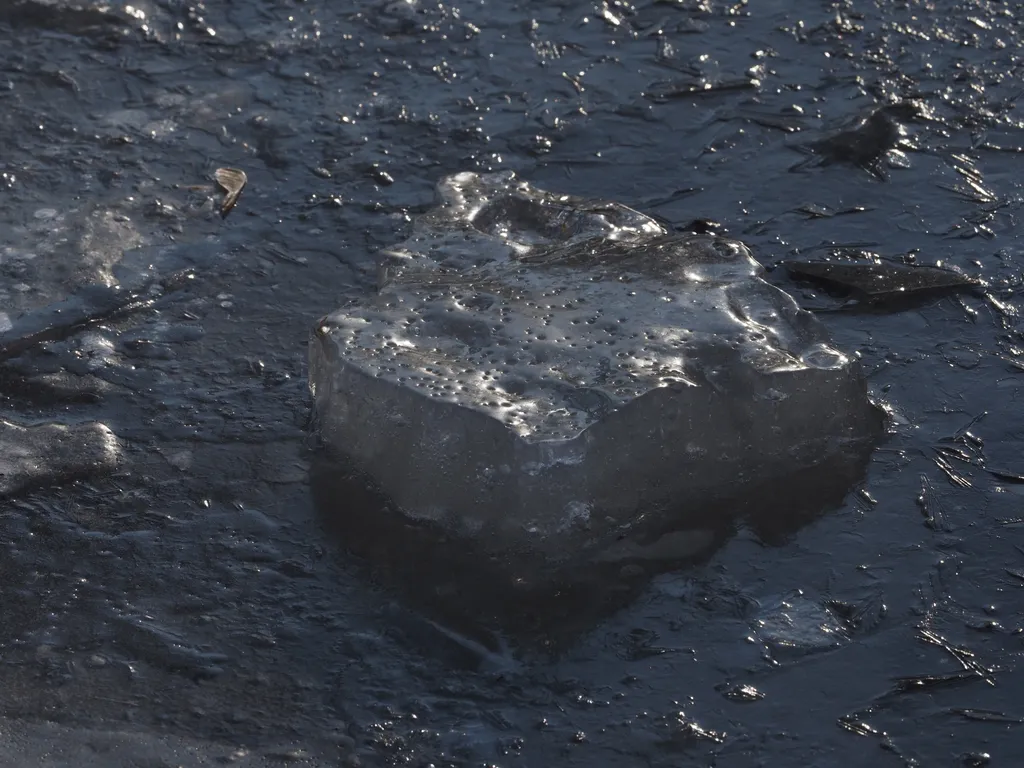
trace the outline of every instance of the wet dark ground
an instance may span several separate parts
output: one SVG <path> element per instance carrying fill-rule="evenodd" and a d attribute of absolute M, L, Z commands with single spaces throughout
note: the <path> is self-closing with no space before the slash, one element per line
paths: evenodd
<path fill-rule="evenodd" d="M 115 474 L 20 494 L 0 502 L 0 708 L 10 764 L 44 764 L 40 743 L 69 751 L 88 741 L 99 765 L 116 763 L 97 731 L 140 733 L 173 746 L 153 766 L 222 758 L 355 765 L 1015 765 L 1023 753 L 1024 550 L 1021 546 L 1024 425 L 1020 410 L 1024 349 L 1015 304 L 1023 260 L 1015 236 L 1024 166 L 1020 75 L 1024 22 L 998 2 L 698 3 L 347 3 L 252 0 L 220 3 L 0 0 L 0 309 L 10 317 L 60 300 L 82 283 L 108 282 L 123 251 L 146 246 L 132 268 L 195 269 L 193 284 L 142 310 L 13 357 L 0 368 L 3 417 L 21 422 L 101 420 L 124 442 L 124 458 Z M 849 306 L 776 270 L 771 277 L 821 313 L 842 348 L 860 352 L 877 397 L 892 410 L 894 430 L 846 501 L 798 527 L 738 526 L 705 562 L 610 586 L 608 610 L 537 616 L 517 627 L 449 620 L 480 586 L 451 587 L 444 558 L 425 558 L 412 590 L 386 561 L 389 543 L 376 542 L 370 564 L 337 536 L 337 517 L 373 509 L 354 494 L 314 508 L 304 359 L 310 323 L 351 294 L 373 289 L 373 250 L 399 240 L 444 173 L 506 168 L 542 188 L 615 199 L 680 225 L 706 218 L 749 243 L 764 264 L 828 255 L 835 246 L 957 268 L 987 281 L 987 290 L 893 306 Z M 219 166 L 244 168 L 250 181 L 235 210 L 222 220 L 212 173 Z"/>

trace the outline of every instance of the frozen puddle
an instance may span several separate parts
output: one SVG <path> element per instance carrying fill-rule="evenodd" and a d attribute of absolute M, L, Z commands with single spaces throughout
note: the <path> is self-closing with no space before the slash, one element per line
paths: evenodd
<path fill-rule="evenodd" d="M 690 510 L 860 450 L 881 433 L 882 422 L 855 361 L 833 346 L 824 328 L 786 293 L 762 280 L 763 269 L 743 243 L 717 236 L 670 234 L 654 220 L 619 204 L 546 193 L 508 175 L 461 173 L 439 183 L 439 205 L 416 222 L 411 238 L 381 254 L 377 295 L 358 300 L 319 320 L 311 336 L 311 382 L 317 418 L 325 442 L 366 475 L 410 518 L 435 522 L 496 552 L 521 547 L 557 560 L 568 560 L 618 539 L 641 519 L 687 506 Z"/>

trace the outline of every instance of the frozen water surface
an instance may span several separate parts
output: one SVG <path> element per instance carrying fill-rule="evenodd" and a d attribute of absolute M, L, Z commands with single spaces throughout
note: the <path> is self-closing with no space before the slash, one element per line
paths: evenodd
<path fill-rule="evenodd" d="M 28 348 L 0 364 L 3 419 L 18 426 L 104 424 L 121 447 L 114 472 L 69 484 L 48 467 L 73 438 L 102 460 L 110 434 L 6 431 L 45 471 L 0 503 L 1 765 L 477 764 L 586 766 L 751 765 L 1010 764 L 1021 751 L 1020 702 L 1021 557 L 1022 387 L 1020 188 L 1024 162 L 1019 75 L 1024 16 L 978 0 L 942 5 L 943 14 L 908 13 L 907 3 L 572 3 L 204 2 L 68 0 L 0 1 L 0 196 L 0 309 L 10 323 L 0 344 L 89 285 L 155 286 L 182 268 L 195 270 L 193 283 L 144 307 Z M 819 463 L 799 474 L 738 460 L 721 471 L 753 500 L 677 509 L 652 531 L 623 503 L 629 535 L 593 554 L 583 527 L 549 536 L 549 545 L 583 556 L 604 577 L 565 591 L 559 568 L 557 600 L 490 585 L 491 559 L 370 499 L 308 482 L 306 344 L 313 321 L 360 295 L 352 314 L 368 311 L 374 252 L 408 237 L 397 229 L 445 173 L 505 169 L 542 188 L 625 202 L 675 223 L 708 218 L 742 238 L 778 285 L 818 313 L 841 352 L 854 353 L 899 419 L 872 461 L 848 479 Z M 988 287 L 869 306 L 836 301 L 834 288 L 788 281 L 786 267 L 873 256 L 888 264 L 960 270 Z M 620 438 L 624 485 L 661 493 L 635 466 L 649 460 L 643 396 L 619 409 L 639 427 Z M 512 476 L 503 492 L 454 510 L 451 522 L 522 513 Z M 221 219 L 215 168 L 244 168 L 250 181 L 236 211 Z M 873 134 L 867 118 L 911 97 L 925 108 L 920 118 L 894 116 L 905 137 Z M 452 476 L 476 477 L 470 458 L 519 467 L 497 451 L 450 453 Z M 376 429 L 413 440 L 446 434 L 432 427 L 400 433 L 384 421 L 353 424 L 354 449 Z M 479 419 L 495 444 L 535 450 L 480 405 Z M 536 254 L 560 237 L 543 220 L 512 226 Z M 413 464 L 381 459 L 374 474 L 398 496 Z M 580 241 L 609 230 L 596 215 L 564 217 Z M 692 478 L 698 468 L 677 428 L 675 467 Z M 837 483 L 833 504 L 810 504 L 812 479 Z M 489 234 L 532 207 L 490 208 Z M 494 628 L 504 626 L 517 665 L 504 669 Z M 709 551 L 708 562 L 677 571 L 679 554 Z M 469 230 L 472 247 L 491 259 L 499 245 Z M 404 504 L 420 516 L 430 512 L 406 489 Z M 734 482 L 736 467 L 773 480 Z M 387 256 L 385 278 L 410 259 Z M 793 518 L 786 490 L 809 512 Z M 613 433 L 599 414 L 588 432 Z M 591 535 L 607 530 L 591 508 Z M 863 479 L 863 493 L 838 495 Z"/>
<path fill-rule="evenodd" d="M 855 361 L 833 346 L 824 328 L 786 293 L 762 280 L 762 268 L 742 242 L 717 236 L 671 234 L 654 220 L 623 205 L 543 192 L 508 174 L 461 173 L 439 183 L 439 205 L 416 222 L 410 239 L 381 253 L 377 296 L 351 303 L 319 321 L 311 340 L 311 381 L 319 423 L 327 442 L 352 460 L 409 516 L 433 521 L 500 546 L 519 543 L 557 553 L 566 535 L 589 547 L 617 535 L 653 510 L 698 506 L 751 486 L 822 463 L 878 436 L 881 421 Z"/>

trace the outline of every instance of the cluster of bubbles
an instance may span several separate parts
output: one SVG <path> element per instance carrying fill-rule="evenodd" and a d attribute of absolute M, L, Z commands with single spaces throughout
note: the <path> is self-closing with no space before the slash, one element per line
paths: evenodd
<path fill-rule="evenodd" d="M 761 267 L 741 242 L 705 235 L 669 235 L 657 222 L 624 206 L 537 191 L 508 174 L 463 174 L 447 178 L 440 187 L 441 206 L 419 220 L 410 239 L 383 254 L 379 295 L 326 316 L 319 329 L 320 340 L 338 345 L 339 358 L 381 380 L 422 391 L 424 396 L 483 410 L 530 439 L 571 438 L 612 410 L 656 388 L 697 386 L 740 364 L 766 373 L 809 365 L 829 368 L 846 362 L 814 333 L 800 333 L 799 311 L 788 296 L 760 279 Z"/>

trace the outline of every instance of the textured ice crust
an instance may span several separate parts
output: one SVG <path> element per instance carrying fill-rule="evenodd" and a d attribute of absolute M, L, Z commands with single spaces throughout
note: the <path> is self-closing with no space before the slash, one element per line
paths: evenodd
<path fill-rule="evenodd" d="M 507 174 L 461 173 L 438 184 L 439 206 L 418 219 L 409 239 L 381 254 L 377 295 L 342 308 L 319 321 L 311 336 L 311 388 L 323 438 L 371 477 L 407 516 L 438 521 L 457 533 L 481 537 L 495 544 L 563 551 L 567 535 L 586 545 L 614 536 L 655 510 L 702 503 L 819 463 L 877 435 L 881 422 L 854 361 L 833 347 L 823 327 L 785 293 L 762 280 L 762 268 L 739 241 L 714 236 L 669 234 L 659 223 L 622 205 L 543 192 Z"/>
<path fill-rule="evenodd" d="M 71 426 L 53 423 L 24 426 L 0 419 L 0 498 L 11 495 L 31 486 L 55 484 L 79 477 L 88 476 L 112 470 L 117 464 L 121 453 L 121 448 L 117 439 L 106 425 L 93 422 Z"/>

